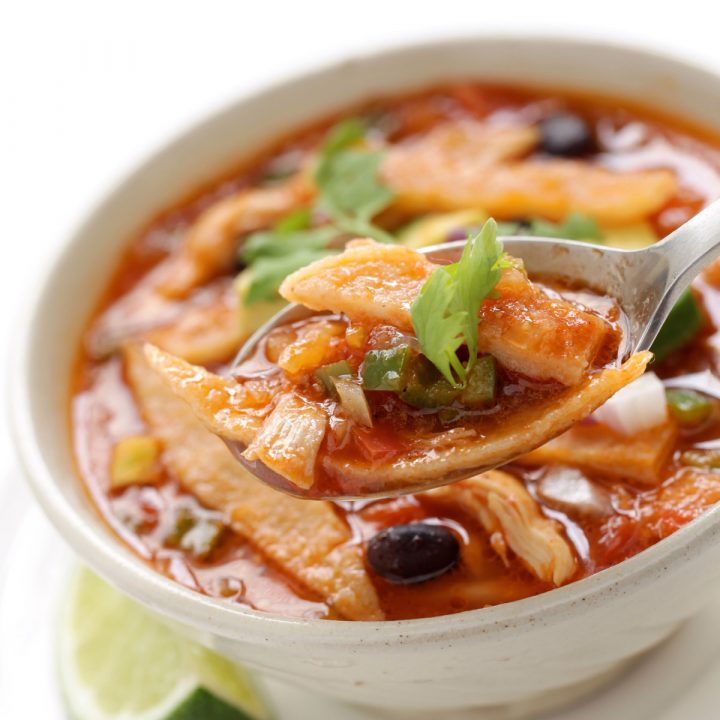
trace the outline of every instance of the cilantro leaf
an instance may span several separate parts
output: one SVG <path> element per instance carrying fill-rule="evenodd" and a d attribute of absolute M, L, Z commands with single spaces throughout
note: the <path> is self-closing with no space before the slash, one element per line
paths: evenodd
<path fill-rule="evenodd" d="M 324 226 L 322 227 L 288 233 L 270 230 L 253 233 L 245 242 L 240 252 L 240 258 L 247 265 L 252 265 L 262 258 L 273 257 L 279 257 L 305 250 L 319 250 L 327 247 L 330 242 L 337 237 L 338 232 L 334 227 Z"/>
<path fill-rule="evenodd" d="M 331 130 L 322 150 L 315 172 L 315 179 L 319 193 L 317 208 L 328 214 L 336 226 L 344 232 L 371 236 L 380 242 L 394 242 L 392 236 L 372 223 L 372 218 L 387 207 L 394 197 L 394 193 L 379 181 L 379 171 L 383 158 L 382 153 L 352 148 L 364 136 L 365 126 L 358 120 L 347 120 Z"/>
<path fill-rule="evenodd" d="M 313 262 L 336 252 L 332 250 L 322 249 L 303 248 L 291 253 L 278 256 L 262 256 L 252 264 L 250 271 L 251 277 L 247 292 L 244 298 L 244 304 L 248 306 L 258 302 L 276 299 L 279 286 L 286 277 L 293 272 Z"/>
<path fill-rule="evenodd" d="M 464 378 L 464 369 L 457 356 L 457 351 L 463 342 L 463 332 L 467 324 L 467 312 L 456 309 L 455 281 L 452 272 L 442 266 L 434 271 L 423 286 L 411 309 L 413 325 L 423 353 L 453 386 L 457 384 L 454 373 Z"/>
<path fill-rule="evenodd" d="M 477 360 L 478 330 L 478 314 L 483 301 L 491 294 L 500 278 L 501 270 L 512 265 L 503 252 L 502 245 L 497 239 L 497 225 L 491 218 L 485 224 L 480 232 L 469 239 L 458 262 L 435 270 L 427 280 L 411 308 L 411 318 L 422 352 L 454 386 L 464 386 L 467 375 Z M 469 359 L 466 367 L 456 353 L 463 344 L 468 346 Z"/>
<path fill-rule="evenodd" d="M 358 119 L 348 119 L 337 124 L 329 132 L 322 146 L 315 172 L 315 180 L 318 187 L 318 199 L 314 207 L 302 208 L 285 217 L 268 230 L 256 232 L 246 238 L 239 251 L 239 259 L 250 269 L 250 284 L 243 301 L 245 305 L 276 298 L 278 287 L 287 275 L 312 262 L 336 251 L 329 246 L 342 235 L 368 236 L 383 242 L 395 242 L 391 235 L 373 224 L 372 218 L 387 207 L 394 197 L 392 191 L 381 183 L 378 176 L 382 157 L 380 153 L 355 147 L 365 137 L 366 125 Z M 312 227 L 313 215 L 319 212 L 328 217 L 328 223 L 319 227 Z"/>

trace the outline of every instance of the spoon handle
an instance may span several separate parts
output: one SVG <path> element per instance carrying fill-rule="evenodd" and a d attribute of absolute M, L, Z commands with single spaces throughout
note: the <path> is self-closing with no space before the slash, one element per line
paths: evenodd
<path fill-rule="evenodd" d="M 693 218 L 651 248 L 638 253 L 646 254 L 649 261 L 647 265 L 648 276 L 645 280 L 652 280 L 654 275 L 664 285 L 655 311 L 637 345 L 638 350 L 649 349 L 672 308 L 682 293 L 703 268 L 720 255 L 720 200 L 716 200 Z"/>

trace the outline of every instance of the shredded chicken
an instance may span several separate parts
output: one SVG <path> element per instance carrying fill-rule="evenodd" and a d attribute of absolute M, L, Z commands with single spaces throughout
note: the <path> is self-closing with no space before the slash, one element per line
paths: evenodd
<path fill-rule="evenodd" d="M 659 481 L 662 469 L 674 446 L 678 431 L 676 424 L 670 421 L 662 425 L 630 436 L 621 435 L 600 424 L 584 424 L 578 425 L 528 454 L 518 459 L 519 463 L 530 466 L 540 466 L 556 464 L 577 466 L 612 477 L 631 479 L 644 484 L 653 485 Z"/>
<path fill-rule="evenodd" d="M 499 471 L 491 471 L 426 493 L 433 499 L 458 505 L 477 517 L 490 536 L 495 539 L 493 546 L 501 555 L 505 554 L 504 543 L 538 579 L 559 586 L 571 579 L 576 569 L 575 555 L 569 543 L 564 536 L 559 523 L 544 516 L 539 506 L 521 482 L 510 474 Z"/>
<path fill-rule="evenodd" d="M 537 215 L 561 222 L 571 211 L 580 211 L 603 223 L 617 225 L 641 221 L 664 206 L 677 191 L 677 181 L 671 170 L 653 169 L 619 173 L 583 162 L 563 159 L 521 160 L 535 145 L 534 129 L 526 126 L 497 128 L 480 123 L 454 124 L 439 127 L 414 141 L 391 148 L 382 167 L 382 177 L 397 194 L 396 204 L 408 211 L 419 212 L 455 210 L 470 208 L 480 209 L 497 218 L 508 219 Z"/>
<path fill-rule="evenodd" d="M 315 483 L 314 474 L 316 459 L 328 425 L 328 418 L 325 412 L 316 405 L 305 403 L 296 395 L 288 394 L 280 397 L 274 409 L 265 422 L 261 430 L 243 453 L 249 461 L 259 460 L 267 467 L 289 480 L 296 486 L 307 489 Z"/>
<path fill-rule="evenodd" d="M 128 376 L 140 409 L 154 436 L 164 445 L 163 462 L 182 485 L 206 506 L 223 512 L 230 520 L 232 527 L 298 582 L 322 598 L 342 617 L 361 620 L 380 620 L 383 616 L 376 592 L 365 568 L 362 547 L 352 542 L 351 530 L 328 503 L 299 500 L 277 492 L 259 483 L 237 463 L 222 441 L 207 430 L 197 421 L 189 407 L 171 391 L 159 373 L 149 365 L 139 347 L 128 347 L 125 354 Z"/>
<path fill-rule="evenodd" d="M 312 198 L 314 190 L 306 173 L 299 173 L 283 183 L 269 187 L 245 190 L 230 196 L 210 206 L 189 228 L 181 245 L 154 273 L 153 285 L 161 295 L 168 297 L 183 297 L 191 290 L 232 267 L 239 237 L 254 231 L 267 227 L 293 211 L 307 204 Z"/>
<path fill-rule="evenodd" d="M 602 319 L 562 299 L 550 297 L 529 281 L 524 273 L 516 268 L 504 270 L 496 289 L 498 297 L 486 301 L 479 312 L 478 345 L 480 352 L 491 353 L 504 367 L 535 378 L 553 380 L 569 385 L 579 382 L 596 355 L 609 329 Z M 351 320 L 390 324 L 406 331 L 413 331 L 410 308 L 427 278 L 437 266 L 420 253 L 405 247 L 383 245 L 370 240 L 357 240 L 350 243 L 342 254 L 323 259 L 293 273 L 281 284 L 280 293 L 286 299 L 319 311 L 328 310 L 346 314 Z"/>

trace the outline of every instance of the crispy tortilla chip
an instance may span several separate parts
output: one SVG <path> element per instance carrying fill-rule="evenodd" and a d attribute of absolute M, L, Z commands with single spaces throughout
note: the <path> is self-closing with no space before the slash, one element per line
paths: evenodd
<path fill-rule="evenodd" d="M 560 524 L 543 515 L 539 505 L 530 495 L 522 482 L 510 474 L 499 471 L 490 471 L 477 476 L 427 493 L 433 499 L 458 505 L 477 517 L 485 529 L 491 536 L 499 534 L 504 542 L 537 578 L 546 582 L 551 582 L 557 586 L 564 584 L 572 577 L 576 569 L 576 561 L 572 548 L 564 536 Z M 496 539 L 493 545 L 497 549 L 502 547 Z"/>
<path fill-rule="evenodd" d="M 223 512 L 230 520 L 232 527 L 286 572 L 322 598 L 342 616 L 350 619 L 377 620 L 383 617 L 375 590 L 365 569 L 362 548 L 352 542 L 351 532 L 329 503 L 299 500 L 274 491 L 258 482 L 238 464 L 222 441 L 207 430 L 199 423 L 186 403 L 175 395 L 157 371 L 150 366 L 139 348 L 129 347 L 125 354 L 129 379 L 144 417 L 154 435 L 164 444 L 163 461 L 180 483 L 206 506 Z"/>
<path fill-rule="evenodd" d="M 212 373 L 199 366 L 192 365 L 181 359 L 169 354 L 150 344 L 145 344 L 144 351 L 147 361 L 157 372 L 159 376 L 177 396 L 186 402 L 207 428 L 218 435 L 230 437 L 248 445 L 260 430 L 266 417 L 270 410 L 268 406 L 272 400 L 272 395 L 264 386 L 248 383 L 241 385 L 231 379 Z"/>
<path fill-rule="evenodd" d="M 569 386 L 579 382 L 596 355 L 609 329 L 602 319 L 562 299 L 550 297 L 529 281 L 522 271 L 513 268 L 505 270 L 496 288 L 499 297 L 487 300 L 479 312 L 478 351 L 493 354 L 501 365 L 530 377 L 555 380 Z M 357 240 L 349 243 L 344 253 L 323 259 L 293 273 L 281 285 L 280 292 L 283 297 L 315 310 L 343 313 L 355 321 L 390 324 L 409 332 L 413 330 L 410 308 L 427 278 L 437 266 L 420 253 L 405 247 L 383 245 L 370 240 Z"/>
<path fill-rule="evenodd" d="M 382 177 L 396 193 L 396 205 L 409 212 L 442 211 L 477 208 L 499 219 L 512 219 L 537 215 L 560 222 L 572 211 L 579 211 L 611 226 L 641 221 L 664 206 L 676 191 L 678 182 L 671 170 L 653 169 L 619 173 L 583 162 L 561 159 L 537 160 L 513 160 L 531 149 L 532 135 L 528 127 L 514 129 L 517 136 L 511 143 L 513 130 L 493 131 L 485 123 L 440 126 L 413 142 L 391 148 L 381 170 Z"/>
<path fill-rule="evenodd" d="M 631 436 L 622 435 L 601 424 L 578 425 L 516 461 L 521 464 L 534 467 L 552 464 L 572 465 L 613 477 L 634 480 L 641 483 L 653 485 L 658 483 L 662 468 L 674 446 L 678 431 L 677 425 L 672 421 Z"/>

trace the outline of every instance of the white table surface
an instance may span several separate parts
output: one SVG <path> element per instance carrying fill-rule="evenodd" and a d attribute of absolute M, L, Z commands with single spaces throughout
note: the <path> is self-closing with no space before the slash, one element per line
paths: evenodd
<path fill-rule="evenodd" d="M 709 0 L 691 0 L 663 5 L 633 0 L 587 3 L 565 0 L 497 2 L 490 0 L 444 0 L 432 3 L 368 0 L 357 2 L 210 0 L 192 2 L 181 0 L 0 0 L 0 309 L 0 377 L 6 378 L 6 349 L 12 345 L 15 321 L 40 258 L 57 245 L 105 188 L 168 135 L 235 96 L 269 80 L 336 57 L 405 40 L 495 30 L 603 37 L 633 42 L 681 55 L 720 69 L 720 33 L 716 9 Z M 710 663 L 694 680 L 693 700 L 680 698 L 661 720 L 720 718 L 713 702 L 720 699 L 720 665 Z M 19 481 L 7 432 L 7 416 L 0 414 L 0 496 L 6 504 L 19 490 L 12 485 Z M 34 678 L 26 677 L 29 693 Z M 615 709 L 615 720 L 625 720 Z"/>

